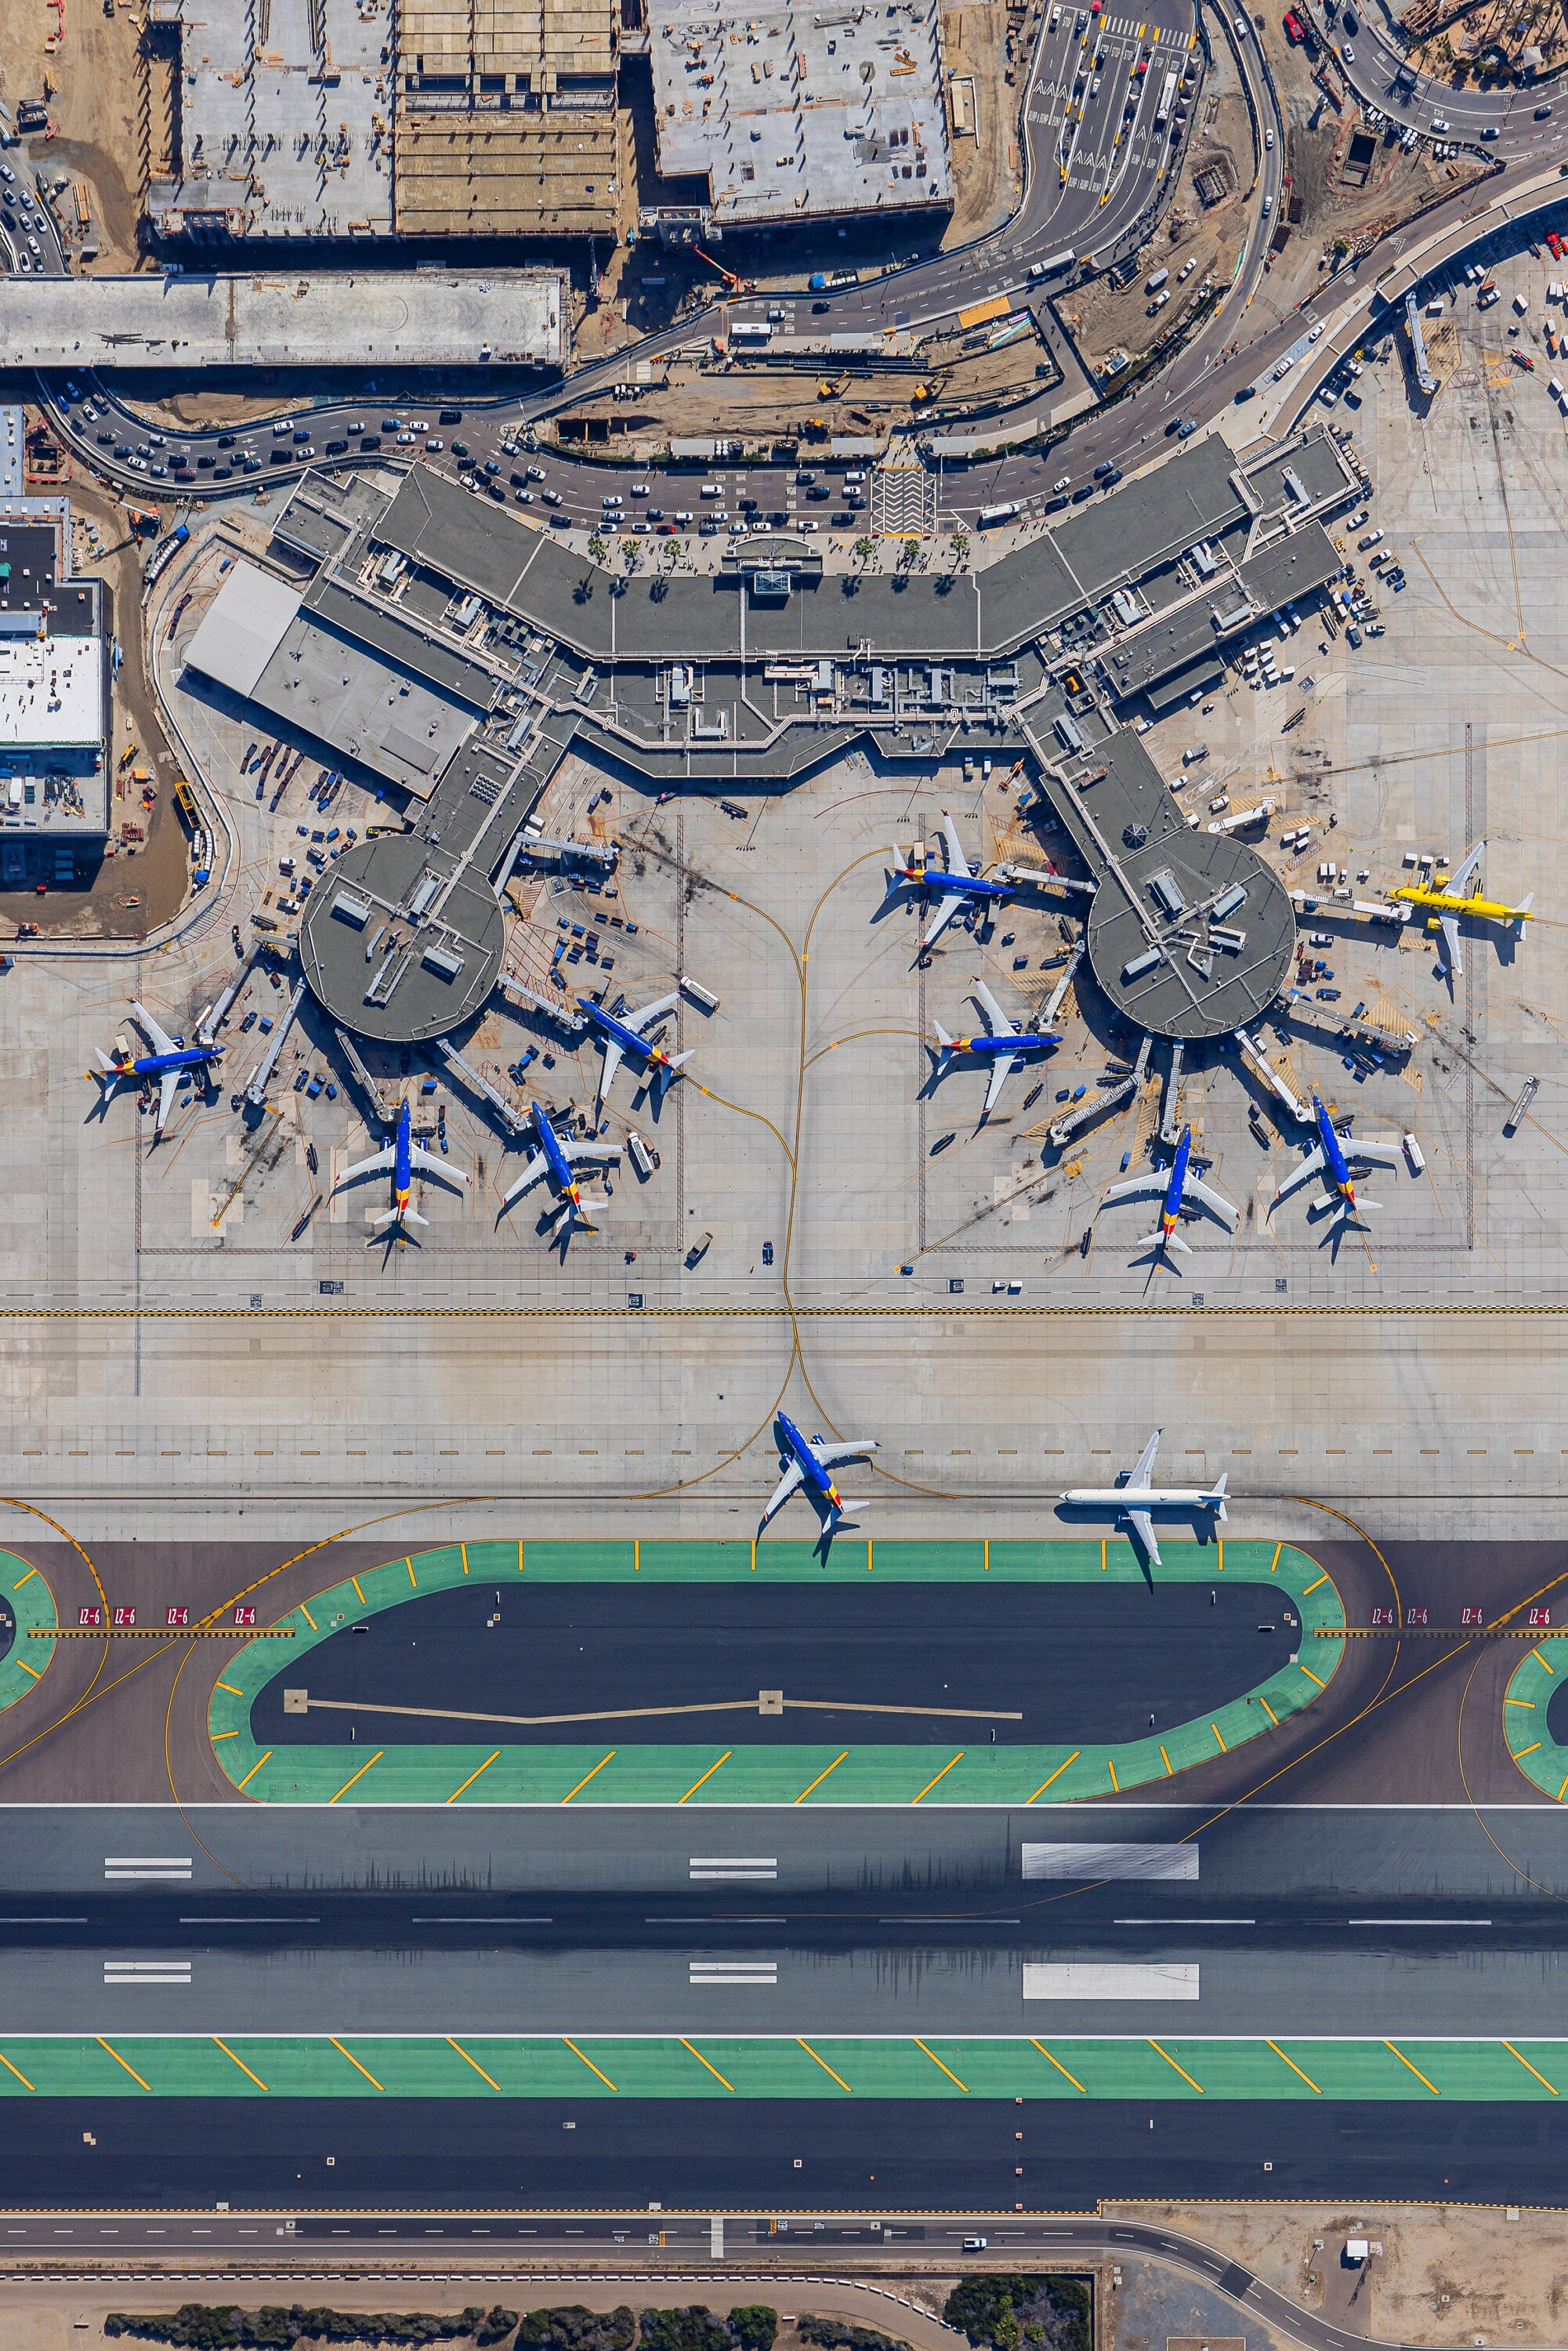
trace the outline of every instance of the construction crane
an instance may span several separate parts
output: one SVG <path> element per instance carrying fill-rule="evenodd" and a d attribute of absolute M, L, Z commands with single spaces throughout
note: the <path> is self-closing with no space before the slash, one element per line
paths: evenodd
<path fill-rule="evenodd" d="M 754 290 L 754 282 L 744 278 L 725 266 L 702 248 L 693 246 L 697 257 L 715 269 L 732 295 L 745 295 Z"/>

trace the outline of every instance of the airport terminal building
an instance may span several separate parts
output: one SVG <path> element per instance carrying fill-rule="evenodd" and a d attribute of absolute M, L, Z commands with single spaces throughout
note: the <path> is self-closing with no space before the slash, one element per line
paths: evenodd
<path fill-rule="evenodd" d="M 728 550 L 717 573 L 620 580 L 559 539 L 417 465 L 394 489 L 310 473 L 275 523 L 267 563 L 237 561 L 190 645 L 189 667 L 406 804 L 408 831 L 355 846 L 314 891 L 301 923 L 300 952 L 310 985 L 342 1028 L 388 1040 L 441 1036 L 479 1008 L 499 967 L 502 927 L 493 877 L 569 743 L 653 786 L 785 786 L 862 739 L 885 762 L 930 764 L 975 747 L 1032 762 L 1049 807 L 1095 885 L 1087 953 L 1103 993 L 1145 1033 L 1192 1040 L 1234 1033 L 1272 1000 L 1291 967 L 1294 916 L 1272 870 L 1236 837 L 1195 829 L 1155 770 L 1130 721 L 1208 692 L 1252 627 L 1286 605 L 1315 596 L 1343 567 L 1321 519 L 1355 496 L 1360 483 L 1332 435 L 1316 425 L 1239 465 L 1221 441 L 1208 440 L 972 575 L 860 578 L 829 573 L 808 541 L 759 535 Z"/>

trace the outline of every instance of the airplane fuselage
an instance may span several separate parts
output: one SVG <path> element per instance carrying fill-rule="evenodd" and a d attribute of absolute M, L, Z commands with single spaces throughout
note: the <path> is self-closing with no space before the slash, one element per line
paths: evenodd
<path fill-rule="evenodd" d="M 1063 1503 L 1127 1511 L 1162 1508 L 1186 1509 L 1215 1506 L 1216 1497 L 1207 1489 L 1120 1487 L 1105 1489 L 1068 1489 L 1059 1497 Z"/>
<path fill-rule="evenodd" d="M 1168 1240 L 1179 1219 L 1192 1145 L 1191 1129 L 1187 1127 L 1183 1130 L 1173 1163 L 1161 1212 L 1162 1237 Z"/>
<path fill-rule="evenodd" d="M 1005 1033 L 1000 1035 L 984 1034 L 954 1039 L 950 1050 L 981 1059 L 995 1059 L 1000 1056 L 1048 1049 L 1061 1042 L 1059 1036 L 1047 1033 Z"/>
<path fill-rule="evenodd" d="M 936 866 L 907 866 L 898 869 L 898 878 L 921 888 L 929 894 L 940 896 L 962 895 L 979 900 L 1001 901 L 1013 895 L 1015 885 L 1009 882 L 994 881 L 977 876 L 961 876 Z"/>
<path fill-rule="evenodd" d="M 580 1187 L 556 1134 L 551 1122 L 537 1102 L 534 1105 L 535 1122 L 542 1150 L 554 1182 L 560 1193 L 578 1209 L 581 1207 Z"/>
<path fill-rule="evenodd" d="M 1403 885 L 1390 891 L 1390 897 L 1430 911 L 1486 920 L 1521 923 L 1535 918 L 1530 907 L 1517 907 L 1481 897 L 1464 895 L 1413 885 Z"/>
<path fill-rule="evenodd" d="M 114 1075 L 139 1078 L 160 1078 L 170 1072 L 200 1069 L 219 1059 L 225 1048 L 198 1048 L 114 1060 L 111 1065 Z"/>
<path fill-rule="evenodd" d="M 1314 1096 L 1314 1104 L 1317 1113 L 1320 1141 L 1324 1154 L 1326 1175 L 1334 1188 L 1352 1208 L 1355 1206 L 1354 1187 L 1345 1155 L 1332 1120 L 1321 1101 Z"/>
<path fill-rule="evenodd" d="M 624 1051 L 642 1057 L 653 1067 L 670 1067 L 670 1057 L 664 1048 L 651 1042 L 637 1031 L 598 1007 L 588 1004 L 581 1008 L 595 1027 L 620 1044 Z"/>
<path fill-rule="evenodd" d="M 780 1411 L 778 1416 L 778 1426 L 786 1437 L 788 1449 L 801 1470 L 804 1484 L 835 1510 L 842 1507 L 835 1481 L 817 1460 L 812 1449 L 786 1414 Z"/>

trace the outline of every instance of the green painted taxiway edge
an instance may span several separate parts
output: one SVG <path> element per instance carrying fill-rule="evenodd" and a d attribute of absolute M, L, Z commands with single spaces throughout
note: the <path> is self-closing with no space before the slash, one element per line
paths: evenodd
<path fill-rule="evenodd" d="M 16 1619 L 12 1646 L 0 1663 L 0 1712 L 31 1692 L 47 1671 L 54 1653 L 55 1642 L 32 1639 L 35 1631 L 54 1631 L 57 1626 L 57 1614 L 52 1589 L 41 1572 L 14 1553 L 0 1551 L 0 1598 Z"/>
<path fill-rule="evenodd" d="M 1213 2100 L 1550 2103 L 1568 2086 L 1568 2041 L 1231 2039 L 863 2037 L 372 2035 L 345 2032 L 342 2035 L 255 2036 L 5 2036 L 0 2039 L 0 2097 L 496 2098 L 819 2099 L 822 2098 L 1186 2101 Z"/>
<path fill-rule="evenodd" d="M 394 1558 L 333 1585 L 277 1620 L 292 1634 L 287 1645 L 258 1639 L 225 1661 L 209 1704 L 209 1732 L 217 1760 L 233 1784 L 258 1802 L 324 1803 L 1050 1803 L 1127 1791 L 1166 1779 L 1264 1734 L 1318 1698 L 1341 1663 L 1344 1643 L 1315 1635 L 1343 1628 L 1343 1607 L 1331 1576 L 1305 1552 L 1281 1541 L 1172 1542 L 1164 1552 L 1163 1581 L 1209 1582 L 1228 1574 L 1291 1600 L 1301 1621 L 1300 1656 L 1247 1694 L 1156 1737 L 1082 1746 L 758 1745 L 715 1740 L 691 1745 L 506 1745 L 494 1739 L 450 1745 L 309 1746 L 259 1749 L 249 1728 L 253 1699 L 282 1668 L 307 1687 L 309 1650 L 345 1626 L 426 1593 L 470 1582 L 566 1581 L 863 1581 L 868 1575 L 900 1582 L 1022 1581 L 1144 1583 L 1144 1566 L 1130 1541 L 837 1541 L 825 1567 L 813 1546 L 803 1543 L 497 1541 L 451 1545 Z"/>

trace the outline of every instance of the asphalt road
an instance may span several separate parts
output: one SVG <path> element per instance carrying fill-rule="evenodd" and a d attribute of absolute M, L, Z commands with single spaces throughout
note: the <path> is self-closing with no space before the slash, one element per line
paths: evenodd
<path fill-rule="evenodd" d="M 908 1744 L 946 1735 L 1000 1743 L 1119 1740 L 1166 1729 L 1253 1689 L 1285 1664 L 1301 1635 L 1267 1586 L 1216 1579 L 1214 1586 L 1159 1584 L 1134 1594 L 1100 1585 L 996 1584 L 551 1584 L 466 1588 L 410 1599 L 280 1667 L 252 1708 L 252 1729 L 260 1744 L 460 1743 L 484 1734 L 484 1724 L 374 1710 L 398 1707 L 493 1717 L 509 1743 L 558 1744 L 603 1732 L 649 1744 L 685 1744 L 716 1733 L 756 1746 L 843 1738 Z M 285 1713 L 284 1690 L 305 1686 L 310 1712 Z M 786 1711 L 759 1716 L 758 1692 L 782 1691 Z"/>
<path fill-rule="evenodd" d="M 581 2214 L 570 2250 L 584 2250 L 591 2214 L 628 2213 L 628 2249 L 679 2212 L 940 2214 L 950 2246 L 972 2215 L 1045 2215 L 1017 2245 L 1137 2244 L 1136 2237 L 1076 2239 L 1059 2217 L 1103 2199 L 1562 2202 L 1568 2181 L 1568 2116 L 1557 2105 L 1295 2103 L 1084 2104 L 1063 2133 L 1054 2108 L 1042 2119 L 1008 2101 L 703 2101 L 700 2129 L 674 2127 L 668 2103 L 636 2101 L 288 2101 L 55 2100 L 28 2104 L 27 2128 L 0 2139 L 0 2205 L 33 2214 L 75 2206 L 105 2218 L 0 2222 L 0 2247 L 64 2252 L 178 2243 L 156 2208 L 233 2206 L 283 2214 L 382 2208 L 368 2223 L 349 2224 L 372 2246 L 407 2213 Z M 183 2241 L 202 2252 L 238 2241 L 235 2220 L 215 2214 Z M 1248 2305 L 1267 2320 L 1291 2307 L 1252 2289 Z M 565 2247 L 564 2233 L 539 2223 L 541 2247 Z M 850 2250 L 812 2230 L 813 2252 Z M 685 2241 L 700 2257 L 706 2223 Z M 1307 2338 L 1342 2351 L 1343 2335 Z M 1201 2273 L 1222 2284 L 1225 2262 Z"/>

